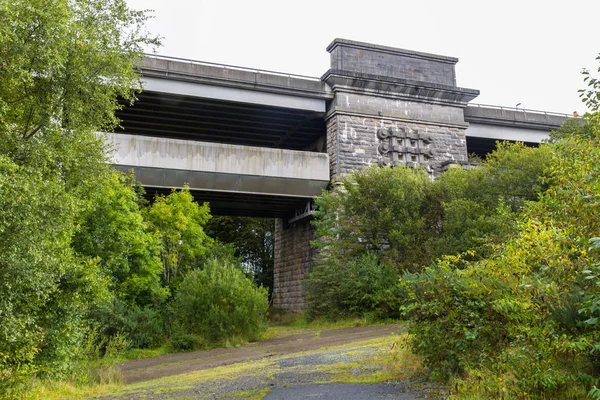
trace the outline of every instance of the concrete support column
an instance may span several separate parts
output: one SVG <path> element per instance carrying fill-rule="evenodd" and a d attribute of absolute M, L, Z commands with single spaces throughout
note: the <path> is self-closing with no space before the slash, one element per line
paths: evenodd
<path fill-rule="evenodd" d="M 302 220 L 286 227 L 283 219 L 275 219 L 274 276 L 273 307 L 280 310 L 298 312 L 304 310 L 303 280 L 307 277 L 307 271 L 311 261 L 312 252 L 310 246 L 310 241 L 313 237 L 313 228 L 308 219 Z"/>

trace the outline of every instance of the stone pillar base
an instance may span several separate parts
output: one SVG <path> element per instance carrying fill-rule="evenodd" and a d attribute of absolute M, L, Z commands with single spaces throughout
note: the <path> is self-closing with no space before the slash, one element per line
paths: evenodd
<path fill-rule="evenodd" d="M 273 308 L 284 311 L 300 312 L 304 310 L 305 304 L 303 290 L 303 281 L 307 275 L 307 271 L 311 260 L 311 254 L 310 241 L 313 237 L 313 229 L 308 219 L 297 222 L 289 226 L 285 226 L 283 219 L 275 219 L 274 274 L 273 303 Z"/>

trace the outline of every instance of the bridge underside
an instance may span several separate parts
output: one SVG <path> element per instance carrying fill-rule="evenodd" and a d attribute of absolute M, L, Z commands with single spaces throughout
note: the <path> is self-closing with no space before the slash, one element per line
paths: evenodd
<path fill-rule="evenodd" d="M 127 107 L 117 114 L 125 133 L 130 134 L 210 142 L 295 150 L 314 150 L 314 143 L 325 134 L 324 112 L 288 108 L 257 104 L 250 104 L 167 93 L 146 91 L 138 95 L 138 100 L 133 107 Z"/>
<path fill-rule="evenodd" d="M 467 151 L 469 155 L 475 155 L 483 159 L 489 154 L 495 150 L 497 141 L 504 141 L 505 139 L 488 138 L 474 137 L 467 136 L 466 139 L 467 147 Z M 539 142 L 529 142 L 525 141 L 524 144 L 531 147 L 535 147 L 539 146 Z M 514 140 L 505 140 L 508 141 L 514 142 Z"/>
<path fill-rule="evenodd" d="M 191 194 L 198 203 L 208 202 L 210 205 L 211 214 L 217 216 L 240 216 L 270 218 L 280 218 L 286 221 L 290 219 L 294 214 L 298 210 L 305 206 L 310 199 L 301 197 L 277 196 L 242 193 L 227 193 L 195 190 L 191 190 Z M 171 189 L 144 186 L 148 199 L 152 199 L 155 195 L 160 194 L 166 195 L 170 193 Z"/>

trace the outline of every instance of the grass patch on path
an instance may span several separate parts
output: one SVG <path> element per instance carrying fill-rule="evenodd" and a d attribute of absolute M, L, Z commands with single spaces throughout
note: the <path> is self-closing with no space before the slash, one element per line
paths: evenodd
<path fill-rule="evenodd" d="M 130 385 L 113 394 L 116 398 L 123 397 L 128 398 L 132 395 L 148 398 L 158 398 L 151 395 L 160 390 L 169 392 L 169 399 L 184 399 L 194 393 L 200 398 L 213 398 L 234 399 L 239 398 L 262 399 L 269 391 L 273 384 L 282 385 L 302 383 L 313 384 L 321 384 L 337 382 L 370 384 L 391 381 L 410 381 L 422 372 L 422 363 L 419 357 L 414 356 L 404 344 L 408 337 L 406 333 L 398 335 L 391 335 L 383 338 L 371 339 L 309 351 L 225 366 Z M 303 359 L 307 357 L 316 357 L 318 361 L 305 363 Z M 250 383 L 245 382 L 249 377 L 253 378 Z M 222 390 L 215 395 L 214 390 Z M 301 362 L 291 362 L 297 359 Z"/>
<path fill-rule="evenodd" d="M 161 398 L 203 398 L 198 393 L 198 387 L 205 385 L 216 388 L 224 385 L 236 390 L 224 393 L 220 398 L 262 398 L 269 390 L 268 382 L 276 382 L 274 376 L 283 372 L 279 365 L 279 360 L 329 352 L 342 352 L 344 357 L 356 356 L 361 358 L 360 363 L 355 360 L 324 365 L 310 365 L 302 371 L 292 368 L 286 368 L 290 373 L 307 374 L 316 374 L 323 377 L 327 382 L 347 382 L 372 383 L 409 376 L 387 369 L 386 365 L 395 359 L 389 354 L 396 353 L 396 359 L 407 359 L 405 354 L 395 350 L 402 335 L 395 334 L 381 338 L 358 341 L 348 344 L 325 347 L 319 349 L 224 366 L 127 385 L 120 384 L 119 379 L 103 380 L 104 384 L 88 385 L 81 385 L 65 382 L 34 382 L 24 399 L 75 399 L 107 397 L 114 398 L 130 398 L 134 397 Z M 264 334 L 268 338 L 282 338 L 299 334 L 313 333 L 317 338 L 321 331 L 369 325 L 366 320 L 357 319 L 334 322 L 322 321 L 307 321 L 301 316 L 285 325 L 273 326 Z M 167 353 L 168 348 L 164 347 L 157 350 L 129 352 L 119 362 L 125 359 L 137 359 L 146 355 L 153 356 Z M 257 377 L 253 387 L 236 389 L 239 379 L 253 376 Z M 365 362 L 377 366 L 360 374 L 356 373 L 359 364 L 366 366 Z M 415 364 L 411 358 L 410 365 Z"/>

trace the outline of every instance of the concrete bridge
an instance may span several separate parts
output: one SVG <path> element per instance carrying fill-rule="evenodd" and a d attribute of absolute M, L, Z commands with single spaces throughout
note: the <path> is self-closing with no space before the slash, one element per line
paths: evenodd
<path fill-rule="evenodd" d="M 116 148 L 114 163 L 118 169 L 133 170 L 150 193 L 167 191 L 188 184 L 197 201 L 210 201 L 212 214 L 276 217 L 275 243 L 274 306 L 285 310 L 303 309 L 302 283 L 312 256 L 309 242 L 312 237 L 310 200 L 333 181 L 351 172 L 373 164 L 386 165 L 404 164 L 425 166 L 432 174 L 438 174 L 451 163 L 466 162 L 470 153 L 483 156 L 493 150 L 496 140 L 522 141 L 532 145 L 538 144 L 567 119 L 566 115 L 519 109 L 471 104 L 480 91 L 456 87 L 455 58 L 345 40 L 336 38 L 327 48 L 331 56 L 331 67 L 321 78 L 308 77 L 158 56 L 147 56 L 140 68 L 145 86 L 136 104 L 119 113 L 124 132 L 109 135 Z"/>

